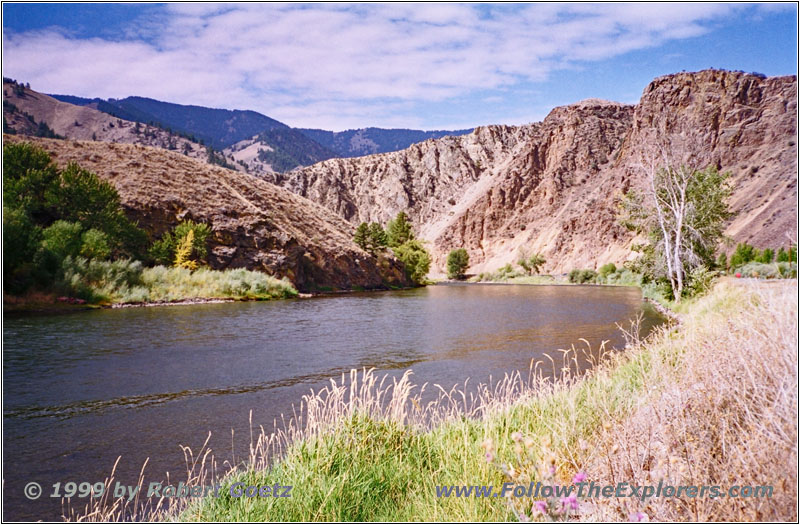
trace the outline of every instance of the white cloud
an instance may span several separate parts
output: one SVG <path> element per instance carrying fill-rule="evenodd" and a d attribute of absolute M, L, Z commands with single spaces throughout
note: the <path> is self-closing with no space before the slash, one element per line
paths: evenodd
<path fill-rule="evenodd" d="M 413 125 L 413 121 L 397 117 L 397 111 L 422 104 L 544 80 L 553 70 L 589 61 L 603 60 L 634 50 L 660 45 L 666 41 L 702 35 L 713 23 L 742 8 L 727 4 L 537 4 L 511 5 L 441 4 L 221 4 L 169 4 L 157 23 L 146 26 L 147 35 L 124 41 L 77 38 L 59 30 L 4 35 L 3 75 L 24 79 L 41 91 L 116 98 L 136 94 L 170 101 L 222 107 L 255 109 L 293 125 L 340 128 L 370 125 Z"/>

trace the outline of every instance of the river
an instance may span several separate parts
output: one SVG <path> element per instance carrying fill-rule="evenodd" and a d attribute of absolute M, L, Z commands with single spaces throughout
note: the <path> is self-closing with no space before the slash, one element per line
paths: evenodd
<path fill-rule="evenodd" d="M 118 481 L 135 485 L 142 462 L 149 457 L 148 478 L 162 479 L 167 471 L 176 481 L 185 472 L 180 443 L 198 449 L 211 431 L 211 445 L 220 460 L 245 455 L 249 441 L 249 414 L 252 409 L 254 425 L 270 428 L 275 418 L 290 412 L 304 394 L 353 368 L 371 367 L 398 376 L 411 367 L 415 384 L 436 383 L 448 388 L 469 378 L 472 384 L 519 370 L 526 375 L 531 361 L 586 339 L 596 349 L 604 339 L 619 349 L 625 343 L 615 323 L 625 324 L 643 311 L 645 331 L 662 321 L 658 313 L 642 302 L 640 290 L 626 287 L 488 285 L 441 285 L 405 291 L 358 293 L 271 302 L 251 302 L 101 310 L 58 315 L 3 316 L 3 500 L 5 520 L 52 520 L 61 517 L 61 500 L 48 497 L 55 482 L 102 482 L 119 455 Z M 41 484 L 44 494 L 37 500 L 26 499 L 22 488 L 31 481 Z"/>

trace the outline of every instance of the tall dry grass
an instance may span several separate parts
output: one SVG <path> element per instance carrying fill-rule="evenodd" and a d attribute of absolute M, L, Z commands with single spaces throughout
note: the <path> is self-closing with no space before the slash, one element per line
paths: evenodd
<path fill-rule="evenodd" d="M 756 284 L 751 285 L 721 285 L 714 294 L 700 300 L 685 319 L 683 329 L 662 342 L 644 347 L 652 367 L 643 375 L 647 385 L 633 414 L 614 424 L 608 425 L 594 443 L 585 461 L 590 478 L 613 482 L 626 481 L 638 485 L 656 485 L 661 481 L 675 485 L 718 485 L 725 490 L 734 486 L 774 486 L 772 498 L 654 498 L 644 502 L 628 499 L 595 500 L 586 519 L 620 521 L 639 511 L 656 521 L 797 521 L 797 417 L 798 409 L 797 350 L 797 295 L 795 286 Z"/>

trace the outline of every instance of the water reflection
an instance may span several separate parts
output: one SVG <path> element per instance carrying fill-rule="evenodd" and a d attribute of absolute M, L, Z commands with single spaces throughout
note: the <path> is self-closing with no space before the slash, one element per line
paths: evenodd
<path fill-rule="evenodd" d="M 224 459 L 247 450 L 249 411 L 253 410 L 253 424 L 268 427 L 282 414 L 290 414 L 302 395 L 353 368 L 371 367 L 399 377 L 406 368 L 414 369 L 414 381 L 449 388 L 470 378 L 471 385 L 517 370 L 527 373 L 531 359 L 541 360 L 585 339 L 596 349 L 604 341 L 619 348 L 624 342 L 614 323 L 624 323 L 645 309 L 645 330 L 660 320 L 655 312 L 643 306 L 639 291 L 633 288 L 463 285 L 394 292 L 357 294 L 265 303 L 233 303 L 98 311 L 58 316 L 4 318 L 4 510 L 8 519 L 58 519 L 61 502 L 40 500 L 33 504 L 22 496 L 22 487 L 32 479 L 47 487 L 57 481 L 102 481 L 119 455 L 123 456 L 118 480 L 133 483 L 145 458 L 150 457 L 149 473 L 181 472 L 184 461 L 177 444 L 198 447 L 212 431 L 212 447 Z"/>

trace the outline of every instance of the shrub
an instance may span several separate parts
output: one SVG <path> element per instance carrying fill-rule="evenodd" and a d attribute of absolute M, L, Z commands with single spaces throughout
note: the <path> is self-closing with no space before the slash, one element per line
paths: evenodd
<path fill-rule="evenodd" d="M 395 255 L 404 265 L 405 271 L 408 277 L 415 283 L 420 284 L 424 282 L 430 267 L 431 258 L 429 254 L 420 241 L 414 240 L 410 240 L 393 249 Z"/>
<path fill-rule="evenodd" d="M 597 273 L 593 270 L 589 269 L 574 269 L 568 274 L 568 279 L 570 283 L 581 284 L 594 282 L 597 277 Z"/>
<path fill-rule="evenodd" d="M 453 249 L 448 255 L 447 264 L 448 279 L 460 279 L 464 277 L 464 274 L 469 265 L 469 256 L 465 248 Z"/>
<path fill-rule="evenodd" d="M 757 262 L 766 263 L 764 264 L 772 263 L 774 258 L 774 251 L 766 247 L 757 258 Z"/>
<path fill-rule="evenodd" d="M 3 268 L 4 288 L 13 293 L 22 293 L 30 284 L 31 261 L 38 247 L 42 234 L 41 228 L 35 225 L 28 215 L 21 209 L 3 207 Z"/>
<path fill-rule="evenodd" d="M 525 270 L 527 274 L 538 273 L 541 266 L 546 263 L 545 257 L 538 253 L 529 254 L 526 250 L 523 249 L 518 260 L 518 264 Z"/>
<path fill-rule="evenodd" d="M 701 265 L 690 272 L 688 276 L 688 285 L 685 289 L 685 296 L 689 297 L 703 295 L 709 291 L 713 285 L 714 281 L 718 274 L 718 272 L 710 270 L 704 266 Z"/>
<path fill-rule="evenodd" d="M 743 277 L 748 277 L 768 279 L 783 278 L 795 278 L 797 265 L 793 263 L 784 262 L 767 264 L 754 261 L 740 267 L 738 271 Z"/>
<path fill-rule="evenodd" d="M 80 255 L 88 259 L 107 259 L 110 255 L 111 251 L 106 234 L 96 229 L 90 229 L 83 233 L 81 240 L 81 244 Z"/>
<path fill-rule="evenodd" d="M 49 154 L 43 150 L 28 143 L 6 144 L 3 149 L 3 202 L 5 207 L 23 210 L 35 224 L 47 226 L 56 218 L 55 212 L 46 201 L 45 195 L 58 180 L 58 171 Z"/>
<path fill-rule="evenodd" d="M 645 277 L 641 274 L 627 269 L 618 269 L 614 272 L 608 274 L 604 277 L 598 275 L 596 282 L 604 284 L 610 284 L 626 286 L 642 286 Z"/>
<path fill-rule="evenodd" d="M 731 268 L 736 268 L 754 260 L 758 257 L 759 254 L 757 249 L 746 243 L 739 243 L 735 251 L 730 258 L 729 264 Z"/>
<path fill-rule="evenodd" d="M 728 262 L 726 253 L 722 251 L 719 255 L 716 262 L 718 268 L 722 270 L 727 270 L 728 266 Z"/>
<path fill-rule="evenodd" d="M 41 248 L 47 250 L 55 255 L 61 260 L 68 256 L 76 257 L 80 252 L 82 243 L 82 229 L 81 224 L 74 222 L 69 222 L 62 220 L 58 220 L 43 231 L 43 239 L 41 243 Z"/>
<path fill-rule="evenodd" d="M 600 267 L 598 274 L 601 278 L 605 279 L 608 275 L 613 273 L 617 271 L 617 267 L 612 261 Z"/>
<path fill-rule="evenodd" d="M 178 248 L 191 232 L 192 239 L 187 246 L 192 248 L 184 256 L 184 260 L 191 260 L 196 263 L 204 261 L 207 255 L 207 240 L 211 232 L 210 227 L 204 223 L 199 223 L 189 220 L 185 220 L 180 223 L 153 243 L 147 253 L 156 263 L 164 265 L 174 265 Z"/>

